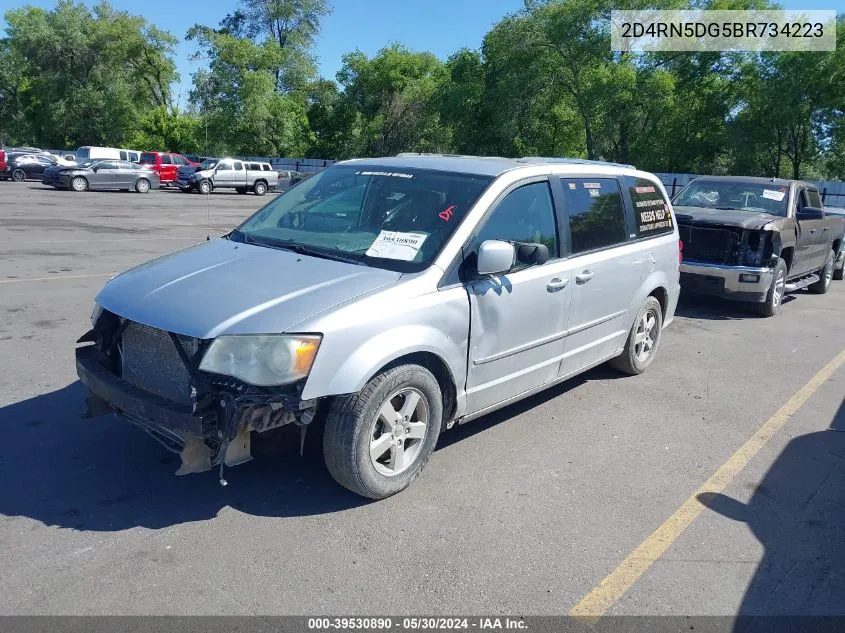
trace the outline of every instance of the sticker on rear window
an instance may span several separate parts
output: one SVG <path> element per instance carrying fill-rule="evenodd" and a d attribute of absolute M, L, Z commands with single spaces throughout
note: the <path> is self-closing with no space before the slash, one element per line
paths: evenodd
<path fill-rule="evenodd" d="M 783 201 L 787 191 L 764 189 L 762 194 L 764 198 L 780 202 Z"/>
<path fill-rule="evenodd" d="M 366 256 L 407 261 L 411 261 L 415 258 L 423 243 L 428 236 L 421 233 L 412 233 L 382 230 L 366 252 Z"/>
<path fill-rule="evenodd" d="M 601 183 L 597 183 L 585 182 L 584 184 L 583 182 L 583 187 L 587 189 L 601 189 Z"/>
<path fill-rule="evenodd" d="M 638 186 L 636 187 L 635 188 L 635 192 L 638 193 L 654 193 L 656 189 L 652 186 Z"/>
<path fill-rule="evenodd" d="M 367 176 L 382 176 L 391 177 L 406 178 L 411 179 L 414 177 L 412 174 L 396 172 L 376 171 L 362 171 L 357 173 L 358 175 Z"/>

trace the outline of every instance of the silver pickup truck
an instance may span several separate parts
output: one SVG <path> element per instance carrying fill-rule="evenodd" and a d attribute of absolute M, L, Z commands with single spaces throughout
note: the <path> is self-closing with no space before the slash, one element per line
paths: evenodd
<path fill-rule="evenodd" d="M 269 163 L 263 162 L 245 161 L 229 158 L 224 158 L 219 160 L 211 159 L 205 161 L 191 174 L 180 171 L 176 184 L 184 192 L 189 193 L 195 190 L 205 194 L 211 193 L 214 189 L 223 188 L 232 188 L 242 195 L 250 191 L 262 197 L 267 191 L 276 187 L 278 183 L 278 174 Z"/>

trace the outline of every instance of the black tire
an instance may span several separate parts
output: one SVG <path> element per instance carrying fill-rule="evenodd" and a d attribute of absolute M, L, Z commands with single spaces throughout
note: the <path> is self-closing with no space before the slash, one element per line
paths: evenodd
<path fill-rule="evenodd" d="M 262 181 L 257 181 L 253 186 L 253 191 L 256 196 L 264 196 L 267 192 L 268 187 L 266 182 Z"/>
<path fill-rule="evenodd" d="M 402 491 L 419 475 L 433 452 L 443 424 L 443 410 L 441 389 L 434 375 L 424 367 L 410 364 L 395 367 L 381 373 L 368 382 L 360 392 L 335 398 L 329 409 L 323 437 L 323 452 L 326 465 L 330 473 L 339 484 L 362 496 L 374 499 L 382 499 Z M 397 473 L 389 475 L 378 471 L 371 455 L 371 443 L 382 434 L 376 435 L 380 423 L 379 412 L 390 396 L 404 389 L 413 390 L 424 400 L 428 418 L 425 434 L 413 448 L 417 449 L 412 461 Z M 388 440 L 392 435 L 386 434 Z"/>
<path fill-rule="evenodd" d="M 151 185 L 150 181 L 145 178 L 139 178 L 136 182 L 134 188 L 136 192 L 141 193 L 147 193 L 151 190 Z"/>
<path fill-rule="evenodd" d="M 818 294 L 823 294 L 827 293 L 830 287 L 834 272 L 835 252 L 831 249 L 828 254 L 823 268 L 818 272 L 819 276 L 819 281 L 807 287 L 811 293 Z"/>
<path fill-rule="evenodd" d="M 244 195 L 247 193 L 247 189 L 244 187 L 237 187 L 236 190 L 237 194 Z"/>
<path fill-rule="evenodd" d="M 70 184 L 70 189 L 75 192 L 82 192 L 87 191 L 88 187 L 88 180 L 81 176 L 76 176 L 71 179 Z"/>
<path fill-rule="evenodd" d="M 764 302 L 752 304 L 755 312 L 761 316 L 766 317 L 776 316 L 780 311 L 785 291 L 784 289 L 779 289 L 779 281 L 785 286 L 787 271 L 787 267 L 785 261 L 779 258 L 773 270 L 773 278 L 772 283 L 768 291 Z"/>
<path fill-rule="evenodd" d="M 210 194 L 213 188 L 211 182 L 207 180 L 203 180 L 198 184 L 197 188 L 198 192 L 205 195 Z"/>
<path fill-rule="evenodd" d="M 636 375 L 643 373 L 654 360 L 661 339 L 663 315 L 660 303 L 654 296 L 648 296 L 642 305 L 634 321 L 625 344 L 622 354 L 608 362 L 615 369 L 625 374 Z M 648 314 L 654 319 L 654 323 L 649 331 L 652 344 L 645 356 L 638 352 L 636 340 L 641 329 L 641 324 Z"/>
<path fill-rule="evenodd" d="M 845 277 L 845 254 L 840 254 L 840 263 L 838 268 L 836 267 L 834 268 L 833 277 L 834 280 L 843 280 Z"/>
<path fill-rule="evenodd" d="M 16 169 L 12 171 L 11 178 L 14 182 L 24 182 L 26 179 L 26 172 L 21 169 Z"/>

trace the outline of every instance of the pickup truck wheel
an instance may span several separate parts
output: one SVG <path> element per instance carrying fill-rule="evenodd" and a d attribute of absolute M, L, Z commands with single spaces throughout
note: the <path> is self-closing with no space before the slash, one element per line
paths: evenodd
<path fill-rule="evenodd" d="M 829 289 L 833 278 L 835 257 L 835 252 L 830 250 L 824 266 L 819 272 L 819 281 L 809 286 L 808 285 L 808 290 L 815 294 L 825 294 Z"/>
<path fill-rule="evenodd" d="M 649 296 L 640 308 L 621 355 L 611 360 L 610 365 L 622 373 L 633 375 L 641 374 L 649 367 L 655 356 L 659 344 L 662 327 L 662 311 L 660 303 L 655 297 Z"/>
<path fill-rule="evenodd" d="M 771 317 L 777 315 L 780 310 L 785 291 L 787 268 L 784 260 L 779 258 L 773 270 L 773 280 L 767 294 L 764 302 L 752 304 L 756 312 L 760 315 L 766 317 Z"/>
<path fill-rule="evenodd" d="M 405 489 L 420 473 L 433 452 L 442 426 L 443 406 L 440 386 L 431 372 L 421 366 L 408 364 L 391 368 L 377 375 L 358 393 L 335 398 L 328 413 L 323 440 L 324 457 L 328 470 L 338 483 L 357 494 L 374 499 L 382 499 Z"/>
<path fill-rule="evenodd" d="M 198 189 L 201 194 L 208 194 L 212 191 L 212 187 L 211 183 L 207 180 L 203 180 L 198 184 Z"/>
<path fill-rule="evenodd" d="M 259 181 L 254 184 L 253 188 L 253 192 L 258 196 L 262 196 L 266 194 L 267 190 L 267 184 L 262 181 Z"/>
<path fill-rule="evenodd" d="M 836 280 L 843 280 L 845 277 L 845 254 L 840 254 L 840 260 L 838 266 L 834 266 L 833 279 Z"/>

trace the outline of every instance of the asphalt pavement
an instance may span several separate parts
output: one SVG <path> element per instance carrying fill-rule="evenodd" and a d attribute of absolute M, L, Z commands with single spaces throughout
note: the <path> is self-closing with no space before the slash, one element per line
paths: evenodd
<path fill-rule="evenodd" d="M 807 396 L 718 494 L 702 499 L 702 512 L 645 566 L 635 582 L 608 605 L 609 614 L 845 614 L 845 369 L 841 366 L 811 382 L 845 348 L 845 282 L 837 282 L 826 296 L 800 292 L 788 298 L 779 317 L 764 320 L 731 303 L 683 297 L 674 323 L 664 333 L 657 360 L 643 376 L 624 377 L 603 366 L 527 400 L 444 434 L 424 473 L 407 491 L 381 502 L 367 501 L 335 485 L 314 446 L 300 458 L 295 434 L 258 444 L 256 460 L 226 472 L 229 486 L 221 489 L 213 473 L 174 478 L 178 460 L 143 433 L 112 417 L 85 418 L 84 392 L 73 371 L 74 341 L 87 330 L 95 294 L 111 274 L 226 231 L 271 198 L 221 193 L 206 196 L 159 190 L 149 194 L 60 192 L 33 183 L 0 183 L 0 427 L 5 431 L 0 449 L 0 614 L 566 614 L 614 571 L 797 392 Z"/>

